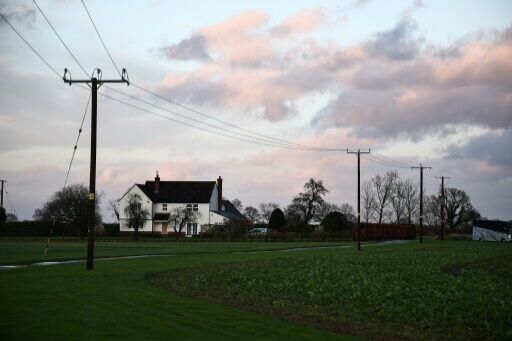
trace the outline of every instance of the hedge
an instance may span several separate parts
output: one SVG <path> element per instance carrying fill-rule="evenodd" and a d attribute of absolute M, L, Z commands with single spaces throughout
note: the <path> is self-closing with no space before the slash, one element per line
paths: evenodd
<path fill-rule="evenodd" d="M 0 224 L 0 236 L 48 236 L 52 228 L 52 224 L 48 222 L 38 221 L 21 221 L 17 222 L 7 222 Z M 65 224 L 57 223 L 53 228 L 52 234 L 56 236 L 76 236 L 80 235 L 78 228 L 75 227 L 69 224 Z"/>
<path fill-rule="evenodd" d="M 361 223 L 359 232 L 361 241 L 376 240 L 399 239 L 416 239 L 416 229 L 414 225 L 390 224 L 383 224 Z M 352 235 L 354 240 L 356 240 L 356 234 L 357 230 L 354 227 Z"/>

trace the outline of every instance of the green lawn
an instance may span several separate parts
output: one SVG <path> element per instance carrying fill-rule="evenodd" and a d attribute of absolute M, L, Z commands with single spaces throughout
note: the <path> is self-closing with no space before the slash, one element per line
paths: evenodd
<path fill-rule="evenodd" d="M 95 271 L 85 271 L 84 264 L 69 264 L 46 267 L 34 266 L 0 272 L 0 339 L 223 339 L 344 339 L 354 335 L 367 336 L 364 326 L 371 332 L 381 328 L 392 336 L 412 336 L 416 338 L 428 338 L 447 328 L 442 324 L 437 331 L 426 331 L 427 324 L 439 321 L 423 307 L 433 303 L 437 312 L 441 301 L 445 300 L 449 314 L 456 313 L 454 329 L 461 333 L 459 337 L 480 335 L 505 339 L 511 315 L 501 306 L 510 307 L 512 302 L 503 292 L 505 284 L 511 284 L 510 267 L 511 245 L 463 242 L 439 242 L 429 241 L 420 246 L 417 242 L 401 245 L 367 246 L 359 253 L 353 248 L 314 249 L 289 252 L 280 251 L 255 253 L 231 252 L 277 249 L 309 245 L 286 243 L 128 243 L 98 243 L 97 253 L 109 256 L 149 253 L 164 253 L 170 256 L 95 262 Z M 40 259 L 43 243 L 0 241 L 0 264 Z M 84 243 L 65 242 L 53 246 L 53 253 L 62 248 L 56 259 L 84 257 Z M 476 313 L 481 313 L 490 324 L 477 335 L 473 327 L 464 325 Z M 394 286 L 407 288 L 406 295 L 402 295 Z M 332 317 L 328 322 L 317 317 L 326 314 Z M 360 317 L 371 318 L 368 323 L 358 323 Z M 490 298 L 483 288 L 495 294 Z M 207 299 L 199 298 L 200 293 L 205 293 Z M 394 333 L 388 323 L 398 328 Z M 454 304 L 465 303 L 455 310 Z"/>
<path fill-rule="evenodd" d="M 232 252 L 285 249 L 297 247 L 304 247 L 327 246 L 346 245 L 351 243 L 299 242 L 301 243 L 283 242 L 198 242 L 183 241 L 177 242 L 170 240 L 135 242 L 123 240 L 115 242 L 96 241 L 95 246 L 95 257 L 108 257 L 151 254 L 172 254 Z M 59 239 L 52 241 L 45 257 L 46 238 L 26 241 L 14 238 L 7 239 L 0 239 L 0 265 L 23 264 L 45 261 L 52 261 L 72 259 L 85 259 L 87 245 L 86 241 L 63 241 Z"/>

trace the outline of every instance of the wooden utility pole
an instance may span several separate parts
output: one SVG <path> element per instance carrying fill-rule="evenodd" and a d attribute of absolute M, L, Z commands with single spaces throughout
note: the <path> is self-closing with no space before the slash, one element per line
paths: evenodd
<path fill-rule="evenodd" d="M 100 69 L 96 69 L 96 77 L 94 75 L 90 79 L 72 80 L 69 72 L 66 68 L 64 71 L 63 81 L 70 85 L 74 83 L 84 83 L 90 86 L 91 90 L 91 143 L 90 166 L 90 178 L 88 198 L 89 204 L 88 238 L 87 257 L 87 270 L 93 270 L 94 246 L 95 211 L 96 197 L 95 183 L 96 177 L 96 155 L 97 133 L 97 91 L 100 86 L 105 83 L 125 83 L 129 85 L 126 69 L 123 69 L 121 79 L 102 80 L 102 73 Z"/>
<path fill-rule="evenodd" d="M 431 169 L 431 167 L 425 167 L 421 163 L 419 167 L 411 167 L 411 169 L 420 169 L 420 210 L 419 225 L 420 243 L 423 243 L 423 169 Z"/>
<path fill-rule="evenodd" d="M 450 179 L 450 177 L 446 176 L 442 176 L 438 177 L 435 178 L 441 178 L 441 206 L 440 210 L 441 230 L 441 240 L 444 240 L 446 218 L 445 213 L 446 215 L 446 200 L 444 188 L 444 180 L 446 179 Z"/>
<path fill-rule="evenodd" d="M 5 180 L 0 180 L 1 184 L 0 195 L 0 207 L 4 208 L 3 201 L 4 185 L 5 182 L 8 182 Z"/>
<path fill-rule="evenodd" d="M 357 198 L 357 225 L 356 230 L 357 248 L 359 252 L 361 250 L 360 239 L 360 186 L 360 155 L 363 154 L 369 154 L 370 152 L 370 148 L 366 151 L 362 151 L 359 149 L 356 150 L 347 150 L 347 154 L 356 154 L 357 156 L 357 161 L 358 165 L 357 170 L 357 174 L 358 178 L 357 183 L 358 190 L 357 188 L 358 193 Z"/>

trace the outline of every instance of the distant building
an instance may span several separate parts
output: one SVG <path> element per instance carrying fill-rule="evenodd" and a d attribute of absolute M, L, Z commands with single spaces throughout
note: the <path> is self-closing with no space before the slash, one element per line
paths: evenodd
<path fill-rule="evenodd" d="M 473 223 L 472 239 L 482 241 L 512 241 L 512 223 L 508 222 L 493 220 L 474 220 Z"/>
<path fill-rule="evenodd" d="M 140 232 L 166 235 L 173 232 L 173 226 L 169 226 L 168 222 L 170 213 L 176 206 L 199 212 L 200 216 L 197 223 L 189 223 L 183 231 L 188 236 L 196 235 L 206 230 L 213 225 L 221 224 L 230 219 L 244 219 L 244 217 L 231 202 L 222 198 L 222 179 L 219 175 L 218 181 L 161 181 L 157 171 L 154 181 L 147 181 L 143 184 L 134 184 L 118 201 L 120 232 L 133 232 L 128 226 L 128 218 L 124 211 L 132 194 L 137 194 L 141 199 L 141 207 L 148 210 L 150 215 Z"/>

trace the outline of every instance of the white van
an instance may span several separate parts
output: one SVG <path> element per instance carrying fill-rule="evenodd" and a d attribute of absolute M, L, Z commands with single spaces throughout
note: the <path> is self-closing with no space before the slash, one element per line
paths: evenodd
<path fill-rule="evenodd" d="M 473 223 L 473 228 L 472 239 L 480 241 L 499 241 L 508 242 L 512 241 L 512 224 L 505 222 L 501 221 L 479 220 L 474 220 Z"/>

